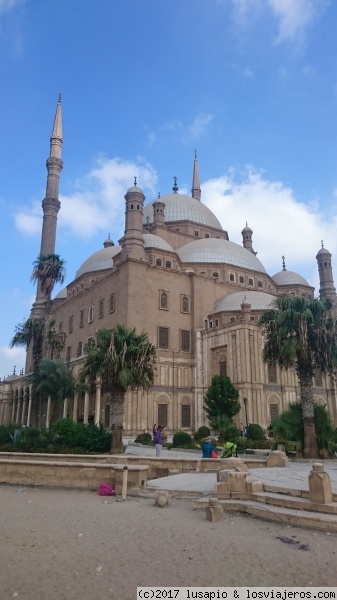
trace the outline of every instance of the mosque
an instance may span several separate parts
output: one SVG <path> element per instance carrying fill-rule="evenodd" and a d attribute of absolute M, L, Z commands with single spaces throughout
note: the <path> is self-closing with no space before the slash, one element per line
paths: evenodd
<path fill-rule="evenodd" d="M 140 332 L 145 331 L 157 347 L 155 384 L 147 391 L 131 391 L 126 395 L 124 433 L 130 435 L 152 430 L 153 423 L 161 423 L 168 433 L 179 430 L 194 431 L 207 422 L 203 407 L 204 396 L 214 374 L 227 374 L 239 391 L 242 409 L 237 418 L 238 423 L 258 423 L 264 428 L 291 403 L 299 399 L 299 387 L 295 370 L 285 372 L 262 362 L 262 337 L 258 323 L 260 314 L 267 310 L 275 297 L 286 294 L 314 297 L 314 289 L 301 275 L 287 270 L 283 259 L 283 270 L 273 275 L 269 275 L 253 249 L 253 230 L 246 224 L 242 230 L 242 245 L 232 242 L 217 218 L 202 201 L 198 160 L 195 154 L 193 167 L 191 195 L 181 194 L 175 177 L 172 192 L 145 203 L 145 197 L 136 180 L 125 193 L 125 231 L 117 245 L 108 237 L 100 249 L 83 261 L 72 280 L 49 303 L 39 285 L 31 313 L 32 318 L 44 317 L 47 311 L 55 322 L 56 330 L 64 333 L 65 347 L 61 357 L 70 362 L 76 375 L 83 365 L 85 344 L 99 328 L 111 328 L 121 323 Z M 11 376 L 0 382 L 0 425 L 12 422 L 43 426 L 48 425 L 48 411 L 41 399 L 34 405 L 28 376 L 32 369 L 32 354 L 28 351 L 25 373 Z M 62 167 L 62 105 L 59 97 L 51 139 L 47 170 L 46 196 L 42 202 L 43 220 L 40 251 L 42 255 L 56 253 L 57 216 L 61 206 L 59 199 L 59 184 Z M 113 406 L 112 391 L 97 383 L 84 395 L 66 399 L 63 408 L 63 415 L 85 423 L 91 420 L 110 429 Z M 329 378 L 317 371 L 314 383 L 315 401 L 326 405 L 337 425 L 336 388 Z M 319 272 L 321 297 L 336 298 L 330 252 L 322 246 L 316 256 Z"/>

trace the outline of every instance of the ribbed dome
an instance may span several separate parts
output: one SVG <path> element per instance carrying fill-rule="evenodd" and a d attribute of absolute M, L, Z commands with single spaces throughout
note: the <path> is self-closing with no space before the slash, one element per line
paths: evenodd
<path fill-rule="evenodd" d="M 173 248 L 163 239 L 158 236 L 151 234 L 143 234 L 145 248 L 156 248 L 172 252 L 174 252 Z"/>
<path fill-rule="evenodd" d="M 232 265 L 264 273 L 266 272 L 262 264 L 256 256 L 238 244 L 226 240 L 214 238 L 204 238 L 192 242 L 177 249 L 177 253 L 183 263 L 220 263 Z"/>
<path fill-rule="evenodd" d="M 271 304 L 275 298 L 275 296 L 264 292 L 250 291 L 242 291 L 233 293 L 227 295 L 216 304 L 214 312 L 218 313 L 226 311 L 230 312 L 240 310 L 243 303 L 251 305 L 251 310 L 265 311 L 269 309 Z"/>
<path fill-rule="evenodd" d="M 166 222 L 187 220 L 217 229 L 222 230 L 221 224 L 209 208 L 197 200 L 189 196 L 177 193 L 172 193 L 160 198 L 161 202 L 165 203 L 164 213 Z M 153 223 L 153 202 L 158 201 L 158 198 L 144 206 L 143 213 L 143 221 L 145 225 L 147 222 L 147 217 L 149 217 L 149 222 Z"/>
<path fill-rule="evenodd" d="M 67 289 L 66 287 L 62 289 L 57 293 L 57 294 L 54 299 L 66 299 L 67 297 Z"/>
<path fill-rule="evenodd" d="M 310 287 L 310 284 L 300 275 L 291 271 L 283 270 L 277 273 L 271 277 L 277 285 L 280 286 L 294 285 L 295 284 L 302 285 Z"/>
<path fill-rule="evenodd" d="M 118 246 L 108 246 L 96 252 L 86 259 L 77 271 L 75 277 L 75 279 L 86 273 L 107 269 L 113 267 L 113 257 L 117 255 L 122 249 Z"/>

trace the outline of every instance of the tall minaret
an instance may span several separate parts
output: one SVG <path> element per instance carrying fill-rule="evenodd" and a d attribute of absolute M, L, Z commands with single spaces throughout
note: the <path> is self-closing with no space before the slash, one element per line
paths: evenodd
<path fill-rule="evenodd" d="M 197 152 L 195 150 L 195 154 L 193 171 L 192 190 L 191 189 L 192 197 L 197 200 L 201 202 L 201 190 L 200 186 L 199 169 L 197 156 Z"/>
<path fill-rule="evenodd" d="M 253 231 L 248 225 L 246 221 L 246 225 L 244 228 L 241 233 L 243 238 L 243 247 L 250 251 L 252 253 L 256 255 L 258 253 L 254 251 L 252 243 L 252 237 Z"/>
<path fill-rule="evenodd" d="M 146 256 L 144 244 L 143 232 L 143 206 L 145 199 L 143 192 L 137 185 L 137 181 L 135 176 L 134 185 L 130 188 L 129 188 L 125 196 L 125 230 L 124 235 L 119 242 L 122 248 L 121 253 L 121 259 L 130 258 L 140 260 L 146 260 Z"/>
<path fill-rule="evenodd" d="M 40 255 L 44 256 L 55 253 L 55 248 L 57 221 L 57 216 L 60 208 L 59 193 L 59 184 L 60 174 L 63 167 L 63 163 L 61 159 L 61 153 L 63 141 L 62 138 L 62 118 L 61 95 L 59 95 L 52 134 L 50 140 L 50 155 L 46 162 L 47 172 L 48 172 L 46 190 L 46 195 L 42 202 L 43 218 Z M 40 283 L 38 283 L 36 300 L 32 308 L 32 316 L 36 318 L 44 316 L 45 311 L 45 306 L 48 299 L 45 294 L 41 289 Z"/>
<path fill-rule="evenodd" d="M 321 247 L 316 256 L 318 267 L 320 283 L 320 287 L 319 292 L 321 298 L 328 298 L 331 300 L 336 300 L 336 289 L 334 286 L 333 275 L 331 263 L 331 254 L 328 250 L 324 248 L 323 241 L 321 243 Z"/>

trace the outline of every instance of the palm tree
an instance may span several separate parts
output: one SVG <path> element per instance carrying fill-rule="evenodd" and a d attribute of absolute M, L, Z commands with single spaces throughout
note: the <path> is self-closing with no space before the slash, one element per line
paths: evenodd
<path fill-rule="evenodd" d="M 35 372 L 43 354 L 44 344 L 46 342 L 51 356 L 55 355 L 59 356 L 60 352 L 64 349 L 65 344 L 64 335 L 56 332 L 55 327 L 55 321 L 49 321 L 47 332 L 46 331 L 46 322 L 47 318 L 34 319 L 29 317 L 26 321 L 16 326 L 14 335 L 10 343 L 10 348 L 21 346 L 25 347 L 26 351 L 32 343 L 33 371 Z"/>
<path fill-rule="evenodd" d="M 73 397 L 75 393 L 80 393 L 89 389 L 89 385 L 77 381 L 71 368 L 63 360 L 59 359 L 49 360 L 51 359 L 43 359 L 39 362 L 37 371 L 32 376 L 31 380 L 37 392 L 43 393 L 50 399 L 51 405 L 51 410 L 47 412 L 47 427 L 58 418 L 60 404 L 67 398 Z"/>
<path fill-rule="evenodd" d="M 263 360 L 274 365 L 278 364 L 282 369 L 294 368 L 299 379 L 300 393 L 304 431 L 304 443 L 303 454 L 305 458 L 318 457 L 314 415 L 313 379 L 316 368 L 323 373 L 332 374 L 337 364 L 337 348 L 336 323 L 331 316 L 332 302 L 328 299 L 308 299 L 296 296 L 283 296 L 275 299 L 271 306 L 271 310 L 261 316 L 260 321 L 263 328 L 264 339 Z"/>
<path fill-rule="evenodd" d="M 112 453 L 119 453 L 123 451 L 122 438 L 124 411 L 124 402 L 127 389 L 147 389 L 153 384 L 154 376 L 155 346 L 150 341 L 146 333 L 136 334 L 135 328 L 129 329 L 123 325 L 117 325 L 113 330 L 101 329 L 97 331 L 95 337 L 91 339 L 85 347 L 86 357 L 82 373 L 82 379 L 87 378 L 91 381 L 95 381 L 98 376 L 102 379 L 103 385 L 111 386 L 113 403 L 112 420 L 113 437 L 112 448 Z"/>
<path fill-rule="evenodd" d="M 65 261 L 56 254 L 51 254 L 45 255 L 40 254 L 34 262 L 33 265 L 33 272 L 31 276 L 31 282 L 39 281 L 41 284 L 41 289 L 45 294 L 46 296 L 50 296 L 55 284 L 58 283 L 63 283 L 65 279 Z"/>

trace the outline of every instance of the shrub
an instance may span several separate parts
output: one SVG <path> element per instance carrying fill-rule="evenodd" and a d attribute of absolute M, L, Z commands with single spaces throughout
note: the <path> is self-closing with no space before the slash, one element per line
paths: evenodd
<path fill-rule="evenodd" d="M 263 430 L 261 426 L 258 424 L 251 423 L 248 427 L 247 438 L 250 440 L 265 440 L 266 438 Z"/>
<path fill-rule="evenodd" d="M 206 426 L 200 426 L 197 432 L 195 432 L 193 437 L 196 442 L 198 442 L 202 439 L 208 437 L 210 434 L 210 429 Z"/>
<path fill-rule="evenodd" d="M 13 437 L 14 433 L 16 427 L 13 423 L 13 425 L 1 425 L 0 428 L 0 444 L 1 446 L 5 444 L 11 444 L 13 441 L 12 435 Z"/>
<path fill-rule="evenodd" d="M 140 434 L 136 437 L 135 442 L 144 445 L 153 445 L 153 438 L 151 434 L 147 432 Z"/>
<path fill-rule="evenodd" d="M 186 432 L 182 431 L 178 431 L 174 434 L 172 442 L 172 447 L 194 447 L 192 436 Z"/>
<path fill-rule="evenodd" d="M 248 440 L 248 442 L 247 446 L 249 449 L 264 450 L 270 450 L 271 448 L 271 443 L 269 439 L 264 438 L 263 440 Z"/>

